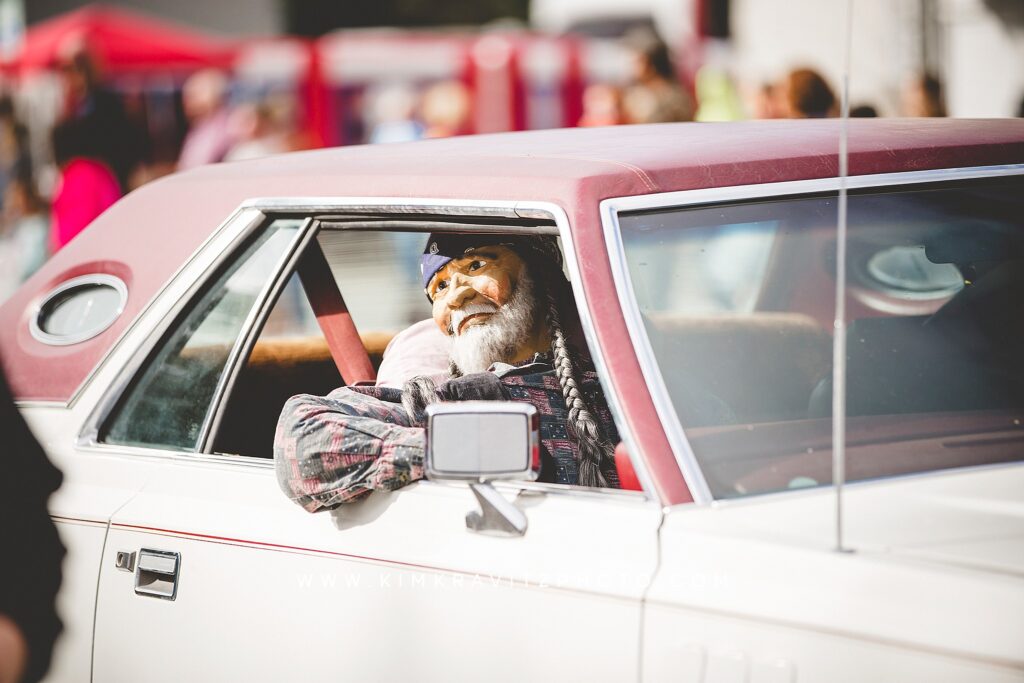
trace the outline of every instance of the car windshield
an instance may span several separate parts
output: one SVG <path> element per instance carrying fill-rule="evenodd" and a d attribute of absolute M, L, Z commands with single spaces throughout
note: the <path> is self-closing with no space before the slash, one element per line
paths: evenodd
<path fill-rule="evenodd" d="M 820 195 L 766 200 L 750 203 L 652 210 L 620 214 L 619 219 L 631 285 L 667 396 L 715 498 L 726 498 L 831 483 L 832 333 L 835 302 L 836 196 Z M 1024 181 L 1016 177 L 964 183 L 868 190 L 851 194 L 849 205 L 847 320 L 847 480 L 858 480 L 1024 459 L 1024 367 L 1020 355 L 1024 345 Z"/>

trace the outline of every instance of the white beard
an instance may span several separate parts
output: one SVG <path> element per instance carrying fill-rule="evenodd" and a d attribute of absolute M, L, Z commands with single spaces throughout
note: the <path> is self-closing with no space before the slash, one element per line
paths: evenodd
<path fill-rule="evenodd" d="M 452 325 L 455 333 L 451 340 L 450 358 L 463 374 L 484 372 L 495 362 L 511 362 L 527 339 L 534 324 L 536 305 L 533 295 L 533 281 L 524 269 L 511 298 L 491 316 L 481 323 L 470 325 L 459 334 L 458 323 L 471 313 L 495 310 L 493 306 L 469 307 L 458 317 L 453 313 Z"/>

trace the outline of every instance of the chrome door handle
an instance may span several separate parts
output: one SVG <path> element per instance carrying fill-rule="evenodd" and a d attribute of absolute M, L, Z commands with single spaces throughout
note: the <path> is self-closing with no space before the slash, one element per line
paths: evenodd
<path fill-rule="evenodd" d="M 175 600 L 180 567 L 180 553 L 143 548 L 139 550 L 135 576 L 135 594 L 140 595 L 170 600 Z"/>

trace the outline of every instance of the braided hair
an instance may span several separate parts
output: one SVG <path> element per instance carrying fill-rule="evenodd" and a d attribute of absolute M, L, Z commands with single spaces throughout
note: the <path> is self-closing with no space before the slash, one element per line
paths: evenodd
<path fill-rule="evenodd" d="M 578 482 L 581 486 L 606 487 L 607 483 L 601 470 L 602 461 L 608 462 L 613 457 L 612 446 L 603 435 L 599 425 L 579 388 L 574 363 L 561 326 L 558 304 L 553 294 L 548 292 L 548 323 L 552 339 L 552 362 L 561 387 L 567 410 L 567 430 L 576 441 L 580 455 Z"/>
<path fill-rule="evenodd" d="M 603 433 L 593 408 L 588 403 L 581 389 L 577 369 L 576 355 L 568 343 L 562 324 L 559 292 L 567 292 L 568 283 L 562 274 L 561 253 L 554 238 L 541 237 L 534 238 L 517 249 L 538 284 L 539 300 L 547 303 L 546 320 L 551 338 L 551 361 L 561 388 L 567 411 L 567 431 L 579 449 L 578 485 L 603 488 L 608 485 L 602 471 L 602 465 L 612 461 L 614 447 Z"/>

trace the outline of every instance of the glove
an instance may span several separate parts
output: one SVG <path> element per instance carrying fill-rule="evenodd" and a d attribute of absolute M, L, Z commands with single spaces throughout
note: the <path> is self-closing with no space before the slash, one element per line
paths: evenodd
<path fill-rule="evenodd" d="M 442 401 L 472 401 L 476 400 L 497 401 L 511 400 L 509 395 L 502 384 L 500 378 L 493 373 L 487 371 L 462 376 L 447 381 L 435 390 L 437 395 Z"/>

